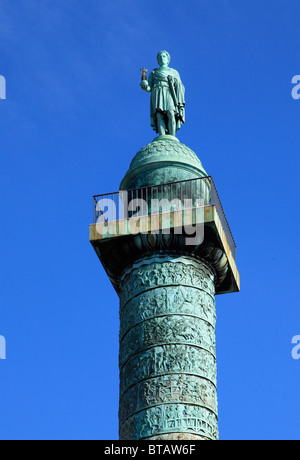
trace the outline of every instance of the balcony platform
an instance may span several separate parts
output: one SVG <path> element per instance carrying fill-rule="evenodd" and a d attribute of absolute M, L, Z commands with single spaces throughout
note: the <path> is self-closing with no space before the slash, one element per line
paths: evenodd
<path fill-rule="evenodd" d="M 144 215 L 140 217 L 128 218 L 95 223 L 90 225 L 89 230 L 89 238 L 92 245 L 118 294 L 119 277 L 122 264 L 122 260 L 123 254 L 119 254 L 120 260 L 118 265 L 118 254 L 116 249 L 121 242 L 130 241 L 138 235 L 149 235 L 151 240 L 151 235 L 155 237 L 155 233 L 171 231 L 180 233 L 180 229 L 184 226 L 204 226 L 204 243 L 209 242 L 224 253 L 227 267 L 226 277 L 219 286 L 216 286 L 216 294 L 221 294 L 233 292 L 238 292 L 240 289 L 240 277 L 237 269 L 235 257 L 235 245 L 224 214 L 222 221 L 219 214 L 224 212 L 219 206 L 219 212 L 216 205 L 210 204 L 199 208 L 199 207 L 175 211 Z"/>

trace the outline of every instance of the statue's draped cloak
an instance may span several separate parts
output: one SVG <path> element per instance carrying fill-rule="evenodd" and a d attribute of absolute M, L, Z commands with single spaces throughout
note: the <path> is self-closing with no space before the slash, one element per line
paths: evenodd
<path fill-rule="evenodd" d="M 149 74 L 148 83 L 151 89 L 151 98 L 150 109 L 151 125 L 156 132 L 158 132 L 157 119 L 157 113 L 160 112 L 166 114 L 168 110 L 174 110 L 176 122 L 176 130 L 180 129 L 181 124 L 185 122 L 185 102 L 184 98 L 185 88 L 181 81 L 179 74 L 176 70 L 171 68 L 162 69 L 155 69 Z M 172 83 L 177 101 L 176 105 L 171 91 L 170 85 Z M 169 84 L 168 76 L 172 76 L 172 82 Z"/>

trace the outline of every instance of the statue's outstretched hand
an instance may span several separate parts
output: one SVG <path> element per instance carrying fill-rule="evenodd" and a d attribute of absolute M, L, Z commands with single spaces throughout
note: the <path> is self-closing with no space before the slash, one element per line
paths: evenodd
<path fill-rule="evenodd" d="M 149 85 L 147 80 L 143 80 L 140 84 L 141 88 L 146 91 L 149 91 Z"/>

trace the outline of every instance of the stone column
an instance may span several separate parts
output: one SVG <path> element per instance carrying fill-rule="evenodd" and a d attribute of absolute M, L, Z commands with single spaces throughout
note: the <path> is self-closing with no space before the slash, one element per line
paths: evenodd
<path fill-rule="evenodd" d="M 215 275 L 211 266 L 203 260 L 171 252 L 162 254 L 158 253 L 136 261 L 122 273 L 120 285 L 120 398 L 119 423 L 120 439 L 131 440 L 139 439 L 158 440 L 169 440 L 218 439 L 216 379 L 215 328 Z"/>

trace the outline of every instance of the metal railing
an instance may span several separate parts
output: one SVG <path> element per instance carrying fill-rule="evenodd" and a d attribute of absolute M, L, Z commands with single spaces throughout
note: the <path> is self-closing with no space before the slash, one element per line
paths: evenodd
<path fill-rule="evenodd" d="M 211 176 L 181 181 L 167 183 L 153 186 L 148 186 L 105 194 L 93 196 L 93 223 L 101 222 L 110 222 L 135 217 L 139 217 L 148 215 L 187 209 L 211 205 L 215 206 L 218 214 L 230 248 L 234 259 L 236 258 L 236 246 L 228 223 L 214 182 Z"/>

